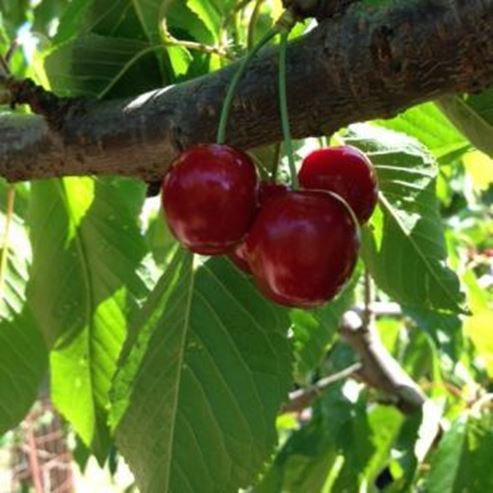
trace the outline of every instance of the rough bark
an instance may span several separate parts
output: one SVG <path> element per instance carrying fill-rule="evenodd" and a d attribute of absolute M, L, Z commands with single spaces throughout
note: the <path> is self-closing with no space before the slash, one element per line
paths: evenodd
<path fill-rule="evenodd" d="M 288 94 L 293 135 L 299 138 L 330 133 L 345 125 L 378 117 L 391 117 L 407 107 L 448 94 L 477 91 L 493 84 L 493 0 L 405 0 L 388 2 L 379 8 L 352 3 L 335 19 L 327 19 L 311 32 L 290 45 L 288 59 Z M 0 115 L 0 175 L 12 181 L 56 176 L 118 174 L 153 180 L 160 178 L 180 149 L 195 143 L 213 141 L 226 88 L 236 67 L 232 66 L 189 82 L 125 100 L 88 103 L 84 110 L 71 111 L 70 105 L 64 106 L 66 113 L 56 116 L 57 125 L 49 125 L 41 115 Z M 281 137 L 276 85 L 277 73 L 276 50 L 264 50 L 241 82 L 227 134 L 227 142 L 246 149 L 279 141 Z"/>

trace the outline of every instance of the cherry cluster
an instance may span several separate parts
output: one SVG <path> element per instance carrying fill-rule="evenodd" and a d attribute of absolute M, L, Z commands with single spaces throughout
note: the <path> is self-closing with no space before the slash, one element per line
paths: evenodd
<path fill-rule="evenodd" d="M 254 164 L 249 156 L 241 150 L 226 145 L 206 144 L 193 147 L 183 152 L 173 164 L 164 179 L 162 189 L 162 201 L 169 227 L 174 236 L 191 251 L 203 255 L 228 255 L 239 268 L 252 275 L 258 287 L 269 299 L 286 306 L 307 308 L 319 306 L 334 298 L 350 277 L 357 259 L 359 244 L 359 225 L 369 220 L 377 201 L 377 181 L 371 162 L 362 152 L 350 146 L 330 147 L 314 151 L 304 159 L 298 177 L 302 189 L 294 191 L 285 185 L 268 182 L 259 182 Z"/>

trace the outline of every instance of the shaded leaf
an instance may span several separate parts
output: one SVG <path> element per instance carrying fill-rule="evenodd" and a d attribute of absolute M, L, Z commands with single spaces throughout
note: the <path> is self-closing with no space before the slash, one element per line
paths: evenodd
<path fill-rule="evenodd" d="M 222 492 L 236 492 L 238 487 L 250 484 L 269 456 L 276 441 L 275 417 L 291 383 L 289 346 L 285 335 L 289 324 L 287 313 L 264 300 L 251 283 L 225 259 L 213 259 L 199 266 L 193 266 L 193 256 L 180 249 L 148 300 L 136 322 L 131 343 L 127 344 L 122 357 L 122 365 L 115 379 L 111 422 L 116 431 L 117 445 L 136 476 L 142 492 L 216 492 L 219 484 Z"/>
<path fill-rule="evenodd" d="M 38 391 L 43 378 L 45 377 L 48 364 L 48 352 L 44 341 L 31 314 L 27 309 L 8 320 L 0 319 L 0 436 L 17 425 L 25 416 L 38 396 Z"/>
<path fill-rule="evenodd" d="M 296 309 L 291 311 L 291 317 L 293 324 L 295 357 L 297 362 L 296 371 L 300 378 L 318 366 L 327 348 L 335 339 L 341 318 L 345 311 L 349 309 L 354 301 L 354 291 L 362 271 L 358 268 L 353 275 L 351 280 L 341 294 L 333 301 L 318 309 L 308 311 Z"/>

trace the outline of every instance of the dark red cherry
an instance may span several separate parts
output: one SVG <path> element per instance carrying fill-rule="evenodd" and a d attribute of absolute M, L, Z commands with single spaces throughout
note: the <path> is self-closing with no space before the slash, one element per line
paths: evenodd
<path fill-rule="evenodd" d="M 263 181 L 259 184 L 258 199 L 259 209 L 265 205 L 268 202 L 288 192 L 289 188 L 287 185 Z M 248 274 L 251 273 L 246 257 L 246 252 L 245 243 L 241 242 L 228 256 L 238 268 Z"/>
<path fill-rule="evenodd" d="M 227 254 L 230 259 L 239 269 L 248 274 L 251 274 L 251 272 L 246 256 L 245 242 L 241 242 L 231 253 Z"/>
<path fill-rule="evenodd" d="M 334 192 L 341 196 L 350 206 L 361 224 L 365 223 L 373 213 L 378 199 L 378 189 L 377 178 L 372 163 L 364 153 L 351 146 L 339 146 L 320 149 L 312 152 L 303 161 L 299 174 L 299 180 L 301 187 L 309 189 L 320 189 Z"/>
<path fill-rule="evenodd" d="M 193 252 L 206 255 L 214 255 L 227 253 L 245 237 L 255 217 L 257 209 L 257 177 L 255 167 L 249 156 L 240 150 L 225 145 L 207 144 L 193 147 L 183 152 L 173 164 L 163 181 L 162 192 L 162 201 L 168 223 L 171 231 L 177 239 Z"/>
<path fill-rule="evenodd" d="M 269 201 L 283 195 L 289 191 L 289 187 L 284 184 L 275 183 L 264 181 L 262 181 L 259 187 L 258 200 L 261 208 Z"/>
<path fill-rule="evenodd" d="M 257 284 L 267 297 L 283 305 L 304 308 L 315 307 L 323 304 L 330 300 L 338 293 L 350 276 L 356 263 L 359 244 L 358 226 L 352 213 L 344 201 L 334 194 L 317 190 L 306 190 L 288 193 L 266 204 L 259 213 L 245 243 L 248 262 Z"/>

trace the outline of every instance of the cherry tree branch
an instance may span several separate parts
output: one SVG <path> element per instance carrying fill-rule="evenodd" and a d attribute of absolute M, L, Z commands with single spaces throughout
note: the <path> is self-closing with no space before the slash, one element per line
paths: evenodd
<path fill-rule="evenodd" d="M 493 85 L 493 0 L 422 0 L 385 2 L 379 7 L 358 2 L 322 1 L 321 5 L 344 5 L 343 13 L 325 20 L 315 29 L 290 45 L 288 52 L 288 99 L 293 137 L 299 138 L 329 134 L 353 122 L 392 116 L 410 106 L 449 94 L 478 91 Z M 111 101 L 51 100 L 50 104 L 37 105 L 36 97 L 30 101 L 31 108 L 39 115 L 0 114 L 0 176 L 12 181 L 75 175 L 101 175 L 116 174 L 137 177 L 150 181 L 160 179 L 181 149 L 196 143 L 213 141 L 225 92 L 237 65 L 233 64 L 224 69 L 188 82 L 132 98 Z M 227 143 L 247 149 L 277 142 L 282 139 L 276 84 L 278 59 L 275 49 L 266 49 L 257 58 L 240 84 L 227 133 Z M 30 95 L 23 92 L 24 101 Z"/>
<path fill-rule="evenodd" d="M 426 395 L 385 348 L 373 323 L 365 325 L 361 317 L 355 312 L 349 310 L 345 315 L 340 331 L 342 337 L 353 349 L 358 355 L 362 365 L 361 369 L 356 372 L 356 376 L 363 382 L 372 387 L 385 392 L 398 408 L 405 413 L 410 414 L 419 411 L 426 400 Z"/>
<path fill-rule="evenodd" d="M 309 407 L 315 399 L 319 397 L 321 393 L 336 382 L 349 378 L 362 368 L 361 363 L 355 363 L 347 368 L 319 380 L 314 384 L 302 389 L 296 390 L 290 393 L 288 402 L 281 407 L 280 413 L 299 412 Z"/>

